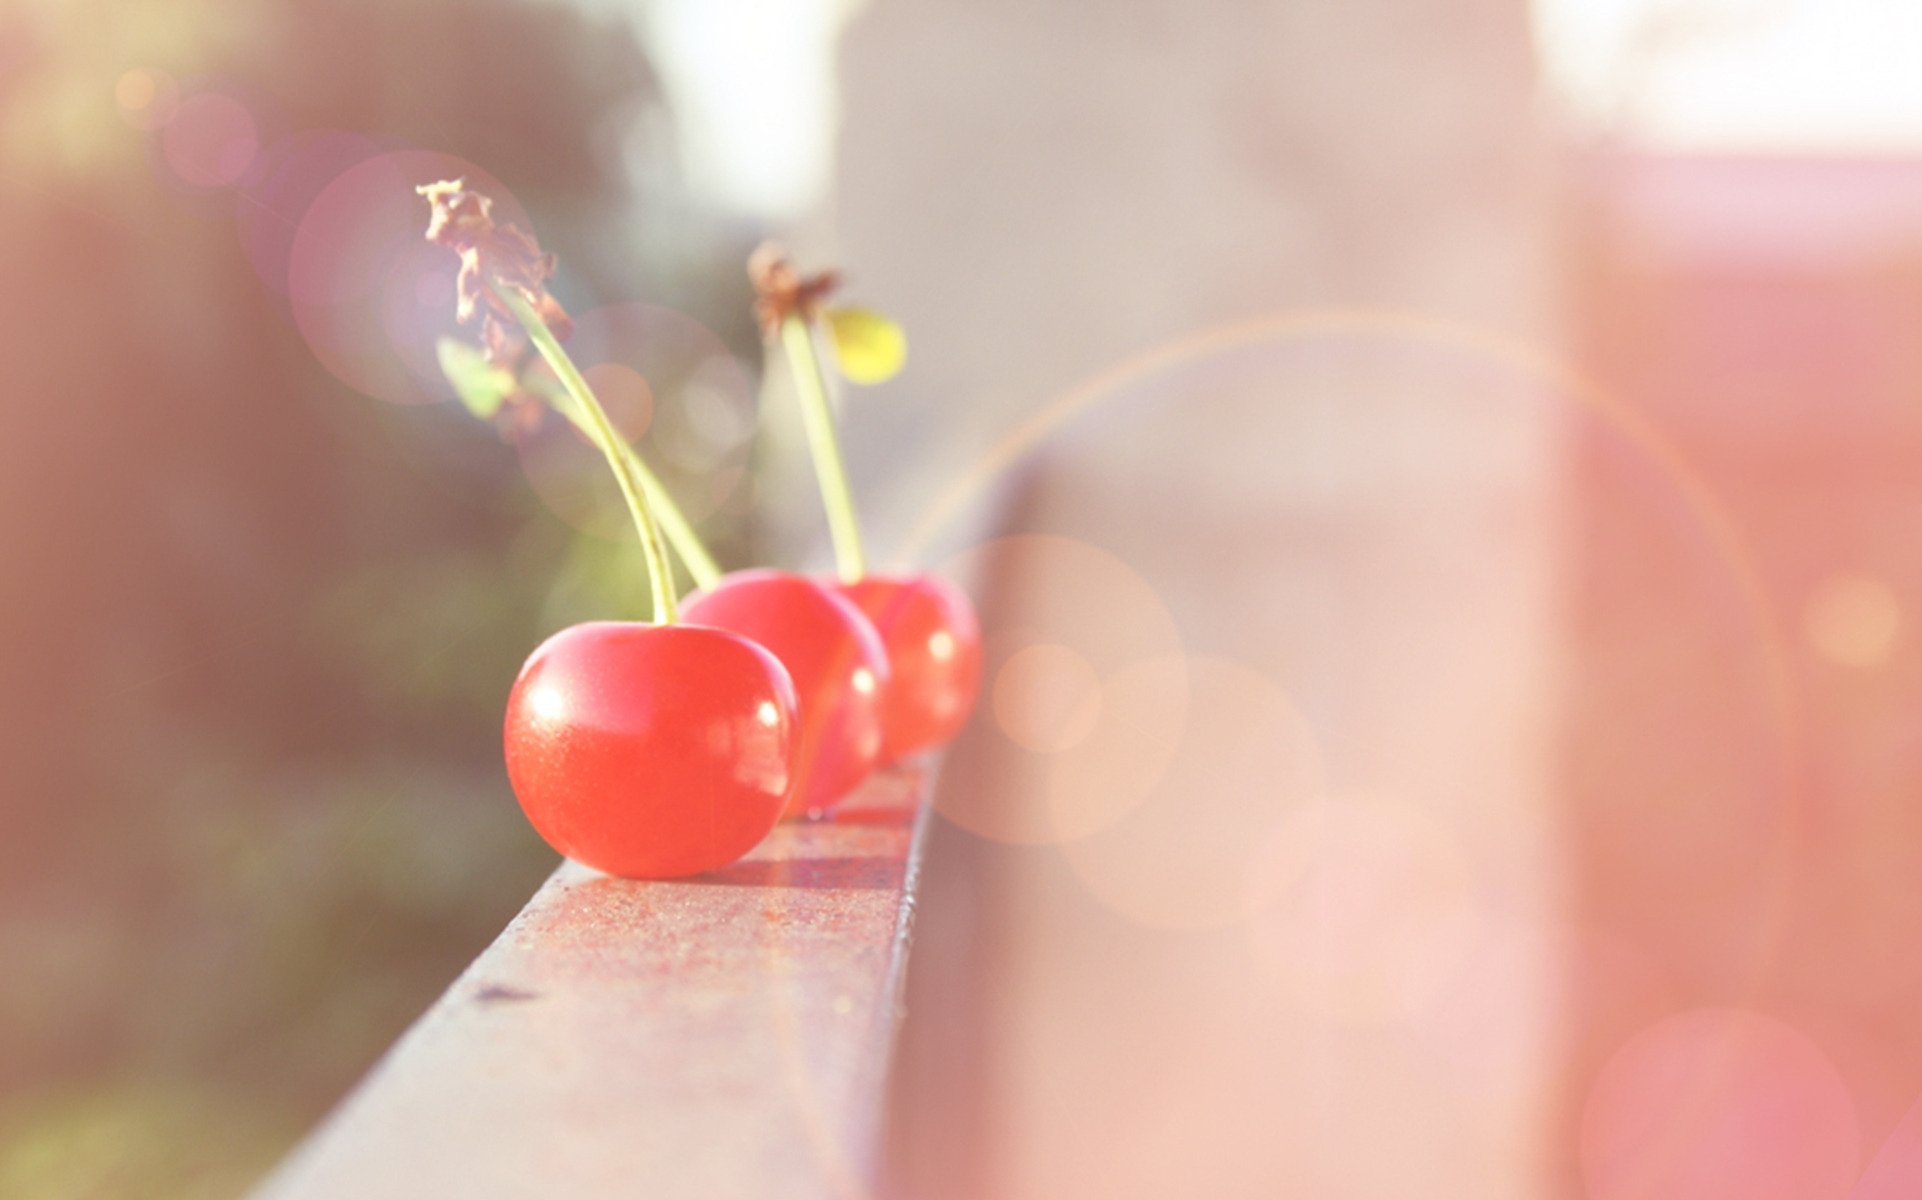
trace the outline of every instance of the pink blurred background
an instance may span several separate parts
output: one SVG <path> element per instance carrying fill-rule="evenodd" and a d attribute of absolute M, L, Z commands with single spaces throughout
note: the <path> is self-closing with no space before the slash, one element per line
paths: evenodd
<path fill-rule="evenodd" d="M 616 411 L 730 560 L 821 561 L 817 513 L 781 406 L 754 438 L 760 360 L 740 262 L 772 230 L 902 318 L 915 349 L 901 380 L 847 399 L 848 447 L 879 547 L 971 574 L 990 620 L 988 689 L 943 781 L 904 1029 L 886 1195 L 1889 1199 L 1922 1193 L 1922 899 L 1922 655 L 1915 634 L 1922 482 L 1922 17 L 1892 0 L 1115 0 L 1097 16 L 1074 4 L 711 0 L 17 0 L 0 7 L 0 339 L 10 417 L 0 448 L 0 762 L 0 1196 L 239 1196 L 504 923 L 553 863 L 516 813 L 496 756 L 499 702 L 525 650 L 559 624 L 640 604 L 615 500 L 585 449 L 558 435 L 510 447 L 447 401 L 430 368 L 453 276 L 418 242 L 412 184 L 467 171 L 538 228 Z"/>

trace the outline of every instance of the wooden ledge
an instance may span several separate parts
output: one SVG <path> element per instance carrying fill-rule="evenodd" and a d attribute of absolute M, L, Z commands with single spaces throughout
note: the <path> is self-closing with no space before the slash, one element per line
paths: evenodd
<path fill-rule="evenodd" d="M 910 770 L 875 780 L 832 822 L 782 825 L 748 858 L 716 874 L 674 882 L 623 882 L 565 863 L 501 934 L 257 1193 L 257 1200 L 375 1200 L 445 1196 L 481 1200 L 546 1196 L 788 1200 L 866 1195 L 875 1172 L 887 1064 L 895 1035 L 925 811 L 925 773 Z"/>

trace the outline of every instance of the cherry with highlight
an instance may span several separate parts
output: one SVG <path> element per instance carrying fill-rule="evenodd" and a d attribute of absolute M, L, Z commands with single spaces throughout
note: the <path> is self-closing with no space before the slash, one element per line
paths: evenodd
<path fill-rule="evenodd" d="M 682 612 L 686 621 L 746 636 L 778 658 L 793 680 L 798 708 L 796 747 L 797 786 L 787 808 L 790 817 L 826 811 L 862 782 L 882 759 L 885 733 L 884 706 L 892 685 L 889 655 L 871 623 L 853 603 L 829 586 L 800 574 L 761 569 L 730 573 L 688 600 Z"/>
<path fill-rule="evenodd" d="M 969 599 L 949 581 L 930 573 L 867 576 L 851 583 L 835 584 L 836 590 L 866 614 L 885 646 L 893 675 L 884 703 L 884 762 L 894 762 L 950 741 L 965 724 L 975 704 L 983 669 L 980 625 Z"/>
<path fill-rule="evenodd" d="M 506 766 L 515 795 L 532 826 L 550 846 L 569 858 L 614 876 L 669 879 L 709 871 L 737 860 L 765 837 L 778 820 L 796 784 L 796 696 L 783 666 L 765 650 L 742 637 L 706 627 L 593 621 L 561 630 L 530 655 L 509 696 L 504 733 Z"/>

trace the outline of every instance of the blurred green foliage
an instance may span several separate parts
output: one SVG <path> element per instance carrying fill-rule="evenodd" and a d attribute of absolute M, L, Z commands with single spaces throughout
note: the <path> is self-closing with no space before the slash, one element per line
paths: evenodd
<path fill-rule="evenodd" d="M 13 0 L 0 6 L 0 245 L 10 284 L 0 295 L 0 415 L 0 668 L 16 685 L 0 702 L 0 964 L 0 1197 L 176 1199 L 237 1196 L 319 1116 L 499 929 L 556 861 L 520 819 L 499 764 L 500 705 L 521 659 L 544 635 L 574 620 L 644 611 L 645 580 L 627 545 L 575 532 L 534 498 L 513 449 L 455 405 L 398 409 L 352 393 L 321 369 L 250 269 L 233 231 L 232 198 L 191 194 L 161 180 L 151 136 L 122 119 L 114 87 L 129 69 L 152 68 L 247 96 L 269 134 L 329 127 L 462 155 L 509 181 L 561 258 L 569 303 L 643 298 L 691 313 L 744 351 L 754 345 L 739 262 L 755 231 L 729 229 L 679 198 L 652 77 L 627 25 L 543 0 Z"/>
<path fill-rule="evenodd" d="M 292 1114 L 271 1114 L 231 1094 L 206 1090 L 187 1080 L 124 1083 L 40 1098 L 0 1118 L 0 1195 L 47 1200 L 117 1200 L 122 1197 L 153 1196 L 195 1200 L 216 1200 L 242 1193 L 271 1162 L 296 1125 Z"/>

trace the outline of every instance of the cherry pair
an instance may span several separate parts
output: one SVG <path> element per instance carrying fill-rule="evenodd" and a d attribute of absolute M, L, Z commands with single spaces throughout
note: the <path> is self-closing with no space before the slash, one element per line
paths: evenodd
<path fill-rule="evenodd" d="M 590 622 L 555 634 L 529 657 L 509 697 L 504 734 L 508 777 L 532 825 L 560 853 L 611 874 L 662 879 L 715 869 L 747 853 L 781 817 L 823 814 L 880 765 L 945 742 L 957 732 L 972 706 L 980 669 L 980 633 L 965 597 L 934 575 L 868 576 L 813 338 L 815 322 L 826 323 L 846 372 L 872 382 L 898 370 L 906 345 L 898 327 L 876 312 L 822 308 L 836 281 L 831 272 L 804 279 L 771 247 L 749 261 L 764 331 L 785 343 L 801 400 L 840 568 L 838 583 L 766 569 L 722 575 L 633 447 L 617 434 L 580 371 L 559 345 L 568 317 L 544 286 L 553 264 L 528 234 L 493 222 L 490 201 L 453 180 L 420 188 L 434 209 L 427 236 L 460 254 L 460 317 L 482 320 L 482 351 L 451 341 L 440 346 L 442 366 L 464 403 L 485 419 L 515 418 L 514 429 L 545 404 L 568 418 L 606 456 L 640 535 L 655 605 L 655 623 Z M 665 546 L 669 540 L 702 587 L 681 617 Z M 532 348 L 553 372 L 558 388 L 521 373 Z"/>
<path fill-rule="evenodd" d="M 535 830 L 562 854 L 614 875 L 649 878 L 676 877 L 710 870 L 734 861 L 760 841 L 780 817 L 827 811 L 878 766 L 948 741 L 967 717 L 980 676 L 979 636 L 970 605 L 952 586 L 932 575 L 870 577 L 854 585 L 825 584 L 800 575 L 760 570 L 734 573 L 686 605 L 683 625 L 595 622 L 564 629 L 534 651 L 508 700 L 505 743 L 509 778 Z"/>
<path fill-rule="evenodd" d="M 686 620 L 740 633 L 771 651 L 787 667 L 796 689 L 800 717 L 799 778 L 787 816 L 826 812 L 876 768 L 948 741 L 959 729 L 971 707 L 980 672 L 979 632 L 968 600 L 941 578 L 930 575 L 867 576 L 852 584 L 825 582 L 779 571 L 755 570 L 730 574 L 688 602 Z"/>

